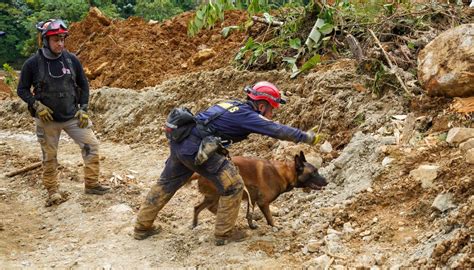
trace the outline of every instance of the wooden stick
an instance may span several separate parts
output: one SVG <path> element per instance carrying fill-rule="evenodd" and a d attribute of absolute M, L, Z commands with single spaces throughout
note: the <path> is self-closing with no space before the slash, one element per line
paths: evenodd
<path fill-rule="evenodd" d="M 83 46 L 91 40 L 96 34 L 96 32 L 93 32 L 88 38 L 88 39 L 81 44 L 75 54 L 78 55 L 79 55 L 82 50 Z"/>
<path fill-rule="evenodd" d="M 394 66 L 387 53 L 383 48 L 380 42 L 371 29 L 368 29 L 368 30 L 371 34 L 382 51 L 391 69 L 394 70 L 395 74 L 396 77 L 402 87 L 409 96 L 412 96 L 412 94 L 407 88 L 405 84 L 398 73 L 394 68 Z"/>
<path fill-rule="evenodd" d="M 256 16 L 252 16 L 252 20 L 262 23 L 267 24 L 273 26 L 280 26 L 284 24 L 283 22 L 278 21 L 274 21 L 270 22 L 268 21 L 264 18 L 263 18 Z"/>
<path fill-rule="evenodd" d="M 37 162 L 22 168 L 18 170 L 11 172 L 5 175 L 8 177 L 12 177 L 19 174 L 35 169 L 42 166 L 42 162 Z"/>

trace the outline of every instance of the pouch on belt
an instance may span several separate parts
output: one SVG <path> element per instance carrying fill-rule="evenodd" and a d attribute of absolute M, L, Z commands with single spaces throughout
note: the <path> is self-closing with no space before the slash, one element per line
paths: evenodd
<path fill-rule="evenodd" d="M 207 136 L 202 139 L 202 140 L 197 154 L 195 158 L 195 165 L 201 165 L 209 159 L 213 154 L 218 153 L 222 154 L 227 156 L 229 152 L 228 151 L 222 144 L 221 138 L 220 137 L 212 136 Z"/>

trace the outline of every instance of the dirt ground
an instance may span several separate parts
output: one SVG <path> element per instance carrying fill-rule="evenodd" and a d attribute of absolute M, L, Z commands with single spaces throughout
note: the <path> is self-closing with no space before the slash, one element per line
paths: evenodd
<path fill-rule="evenodd" d="M 71 198 L 62 205 L 49 208 L 43 206 L 46 195 L 40 185 L 40 168 L 11 178 L 2 175 L 1 188 L 2 229 L 0 233 L 2 265 L 10 267 L 111 268 L 131 268 L 141 265 L 148 267 L 203 267 L 272 268 L 317 267 L 329 263 L 333 266 L 453 266 L 472 267 L 472 243 L 469 239 L 472 228 L 473 167 L 465 163 L 458 150 L 439 139 L 448 128 L 441 119 L 446 117 L 459 124 L 464 118 L 453 114 L 444 117 L 438 107 L 449 107 L 443 99 L 420 99 L 417 106 L 412 106 L 396 93 L 388 93 L 380 99 L 344 86 L 348 75 L 356 82 L 358 77 L 347 61 L 295 80 L 288 80 L 289 73 L 281 72 L 249 73 L 228 68 L 184 75 L 139 92 L 115 88 L 101 88 L 92 92 L 91 107 L 96 131 L 101 140 L 102 180 L 113 187 L 113 192 L 102 197 L 83 195 L 81 176 L 82 172 L 79 149 L 66 135 L 60 146 L 61 181 L 62 189 L 70 192 Z M 331 153 L 322 153 L 319 148 L 279 141 L 252 135 L 249 142 L 235 145 L 231 150 L 234 155 L 260 156 L 265 158 L 288 159 L 303 149 L 309 161 L 322 164 L 321 173 L 329 179 L 330 185 L 323 191 L 294 190 L 279 197 L 272 206 L 278 228 L 271 228 L 258 219 L 259 229 L 251 231 L 249 240 L 219 248 L 213 245 L 212 236 L 214 217 L 208 212 L 203 212 L 198 228 L 190 229 L 193 206 L 201 200 L 194 183 L 182 188 L 161 213 L 157 222 L 164 227 L 164 232 L 140 243 L 130 237 L 136 212 L 150 185 L 158 177 L 168 153 L 166 140 L 161 130 L 167 111 L 180 102 L 197 112 L 211 102 L 233 96 L 243 98 L 241 87 L 250 81 L 264 78 L 275 81 L 289 95 L 289 102 L 276 116 L 276 120 L 304 129 L 321 124 L 321 131 L 332 136 L 327 139 L 335 147 Z M 38 161 L 41 154 L 34 135 L 32 120 L 20 100 L 3 100 L 0 112 L 2 130 L 0 138 L 2 174 Z M 391 116 L 412 112 L 419 118 L 414 133 L 424 132 L 423 139 L 414 135 L 409 143 L 403 145 L 394 143 L 395 130 L 404 127 Z M 409 171 L 425 163 L 439 165 L 442 169 L 434 188 L 426 190 L 408 176 Z M 456 208 L 445 213 L 436 213 L 430 206 L 435 196 L 444 190 L 449 190 L 455 194 Z M 432 252 L 439 245 L 449 246 L 449 252 Z M 361 110 L 365 114 L 364 121 L 354 122 Z M 248 228 L 241 210 L 240 227 Z M 386 156 L 395 160 L 388 165 L 381 165 Z M 322 83 L 331 80 L 332 84 Z"/>
<path fill-rule="evenodd" d="M 411 98 L 391 89 L 378 95 L 367 89 L 367 76 L 360 74 L 356 60 L 338 59 L 291 80 L 290 73 L 280 70 L 262 72 L 238 71 L 226 64 L 242 40 L 238 33 L 224 41 L 213 37 L 221 30 L 213 29 L 192 40 L 182 36 L 176 39 L 187 52 L 177 51 L 172 45 L 173 36 L 184 35 L 186 13 L 163 24 L 150 25 L 137 18 L 121 21 L 109 21 L 91 13 L 84 21 L 70 28 L 81 37 L 74 42 L 74 35 L 68 38 L 70 49 L 76 52 L 94 77 L 90 77 L 93 88 L 89 105 L 95 131 L 101 142 L 101 181 L 112 187 L 112 192 L 103 196 L 83 194 L 82 163 L 79 147 L 64 133 L 59 148 L 61 189 L 69 193 L 69 200 L 59 206 L 45 207 L 46 192 L 42 188 L 40 167 L 10 178 L 5 174 L 39 161 L 41 152 L 35 136 L 33 120 L 19 97 L 6 97 L 0 101 L 0 177 L 0 268 L 57 268 L 78 269 L 147 268 L 344 269 L 348 268 L 381 269 L 407 267 L 473 269 L 474 166 L 468 164 L 458 146 L 446 143 L 446 133 L 453 127 L 473 127 L 472 114 L 452 112 L 452 99 L 427 97 L 422 92 Z M 136 213 L 150 186 L 159 176 L 169 152 L 163 129 L 164 120 L 171 109 L 180 105 L 197 112 L 218 101 L 230 98 L 244 98 L 243 87 L 261 80 L 275 82 L 289 102 L 276 112 L 275 120 L 305 130 L 316 126 L 326 139 L 315 147 L 276 140 L 253 134 L 248 140 L 230 147 L 231 155 L 255 156 L 268 159 L 289 160 L 302 150 L 310 162 L 320 167 L 319 172 L 328 179 L 329 185 L 322 191 L 295 189 L 282 195 L 270 206 L 277 226 L 267 226 L 260 212 L 256 209 L 258 229 L 250 231 L 244 217 L 244 203 L 237 224 L 251 235 L 246 241 L 216 248 L 213 243 L 214 216 L 209 211 L 202 211 L 198 227 L 191 229 L 193 206 L 202 200 L 194 182 L 183 187 L 160 213 L 156 223 L 164 227 L 161 233 L 141 242 L 131 238 Z M 431 186 L 426 188 L 409 174 L 421 165 L 438 165 L 439 171 Z M 199 66 L 182 66 L 198 50 L 199 43 L 214 48 L 218 56 Z M 452 206 L 442 213 L 431 206 L 436 196 L 447 193 L 452 195 Z M 156 52 L 154 59 L 140 59 L 141 50 Z M 235 11 L 232 15 L 233 25 L 241 19 L 241 14 Z M 159 38 L 140 39 L 152 30 Z M 131 72 L 124 65 L 147 67 Z M 321 146 L 325 140 L 333 149 L 325 152 Z M 166 41 L 168 47 L 156 47 Z M 170 57 L 173 61 L 155 59 Z"/>

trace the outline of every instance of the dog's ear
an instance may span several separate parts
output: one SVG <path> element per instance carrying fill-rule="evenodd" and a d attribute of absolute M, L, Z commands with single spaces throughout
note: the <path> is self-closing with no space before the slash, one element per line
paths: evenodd
<path fill-rule="evenodd" d="M 294 158 L 296 171 L 300 173 L 301 172 L 304 170 L 304 165 L 303 161 L 304 162 L 301 157 L 302 156 L 297 155 L 296 154 Z"/>
<path fill-rule="evenodd" d="M 307 162 L 304 154 L 303 151 L 300 151 L 300 157 L 302 162 Z"/>

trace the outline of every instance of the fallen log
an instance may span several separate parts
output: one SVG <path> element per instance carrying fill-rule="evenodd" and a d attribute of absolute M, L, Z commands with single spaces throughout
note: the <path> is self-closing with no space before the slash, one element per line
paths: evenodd
<path fill-rule="evenodd" d="M 22 168 L 18 170 L 11 172 L 5 175 L 8 177 L 12 177 L 25 172 L 35 169 L 42 166 L 42 162 L 37 162 Z"/>

